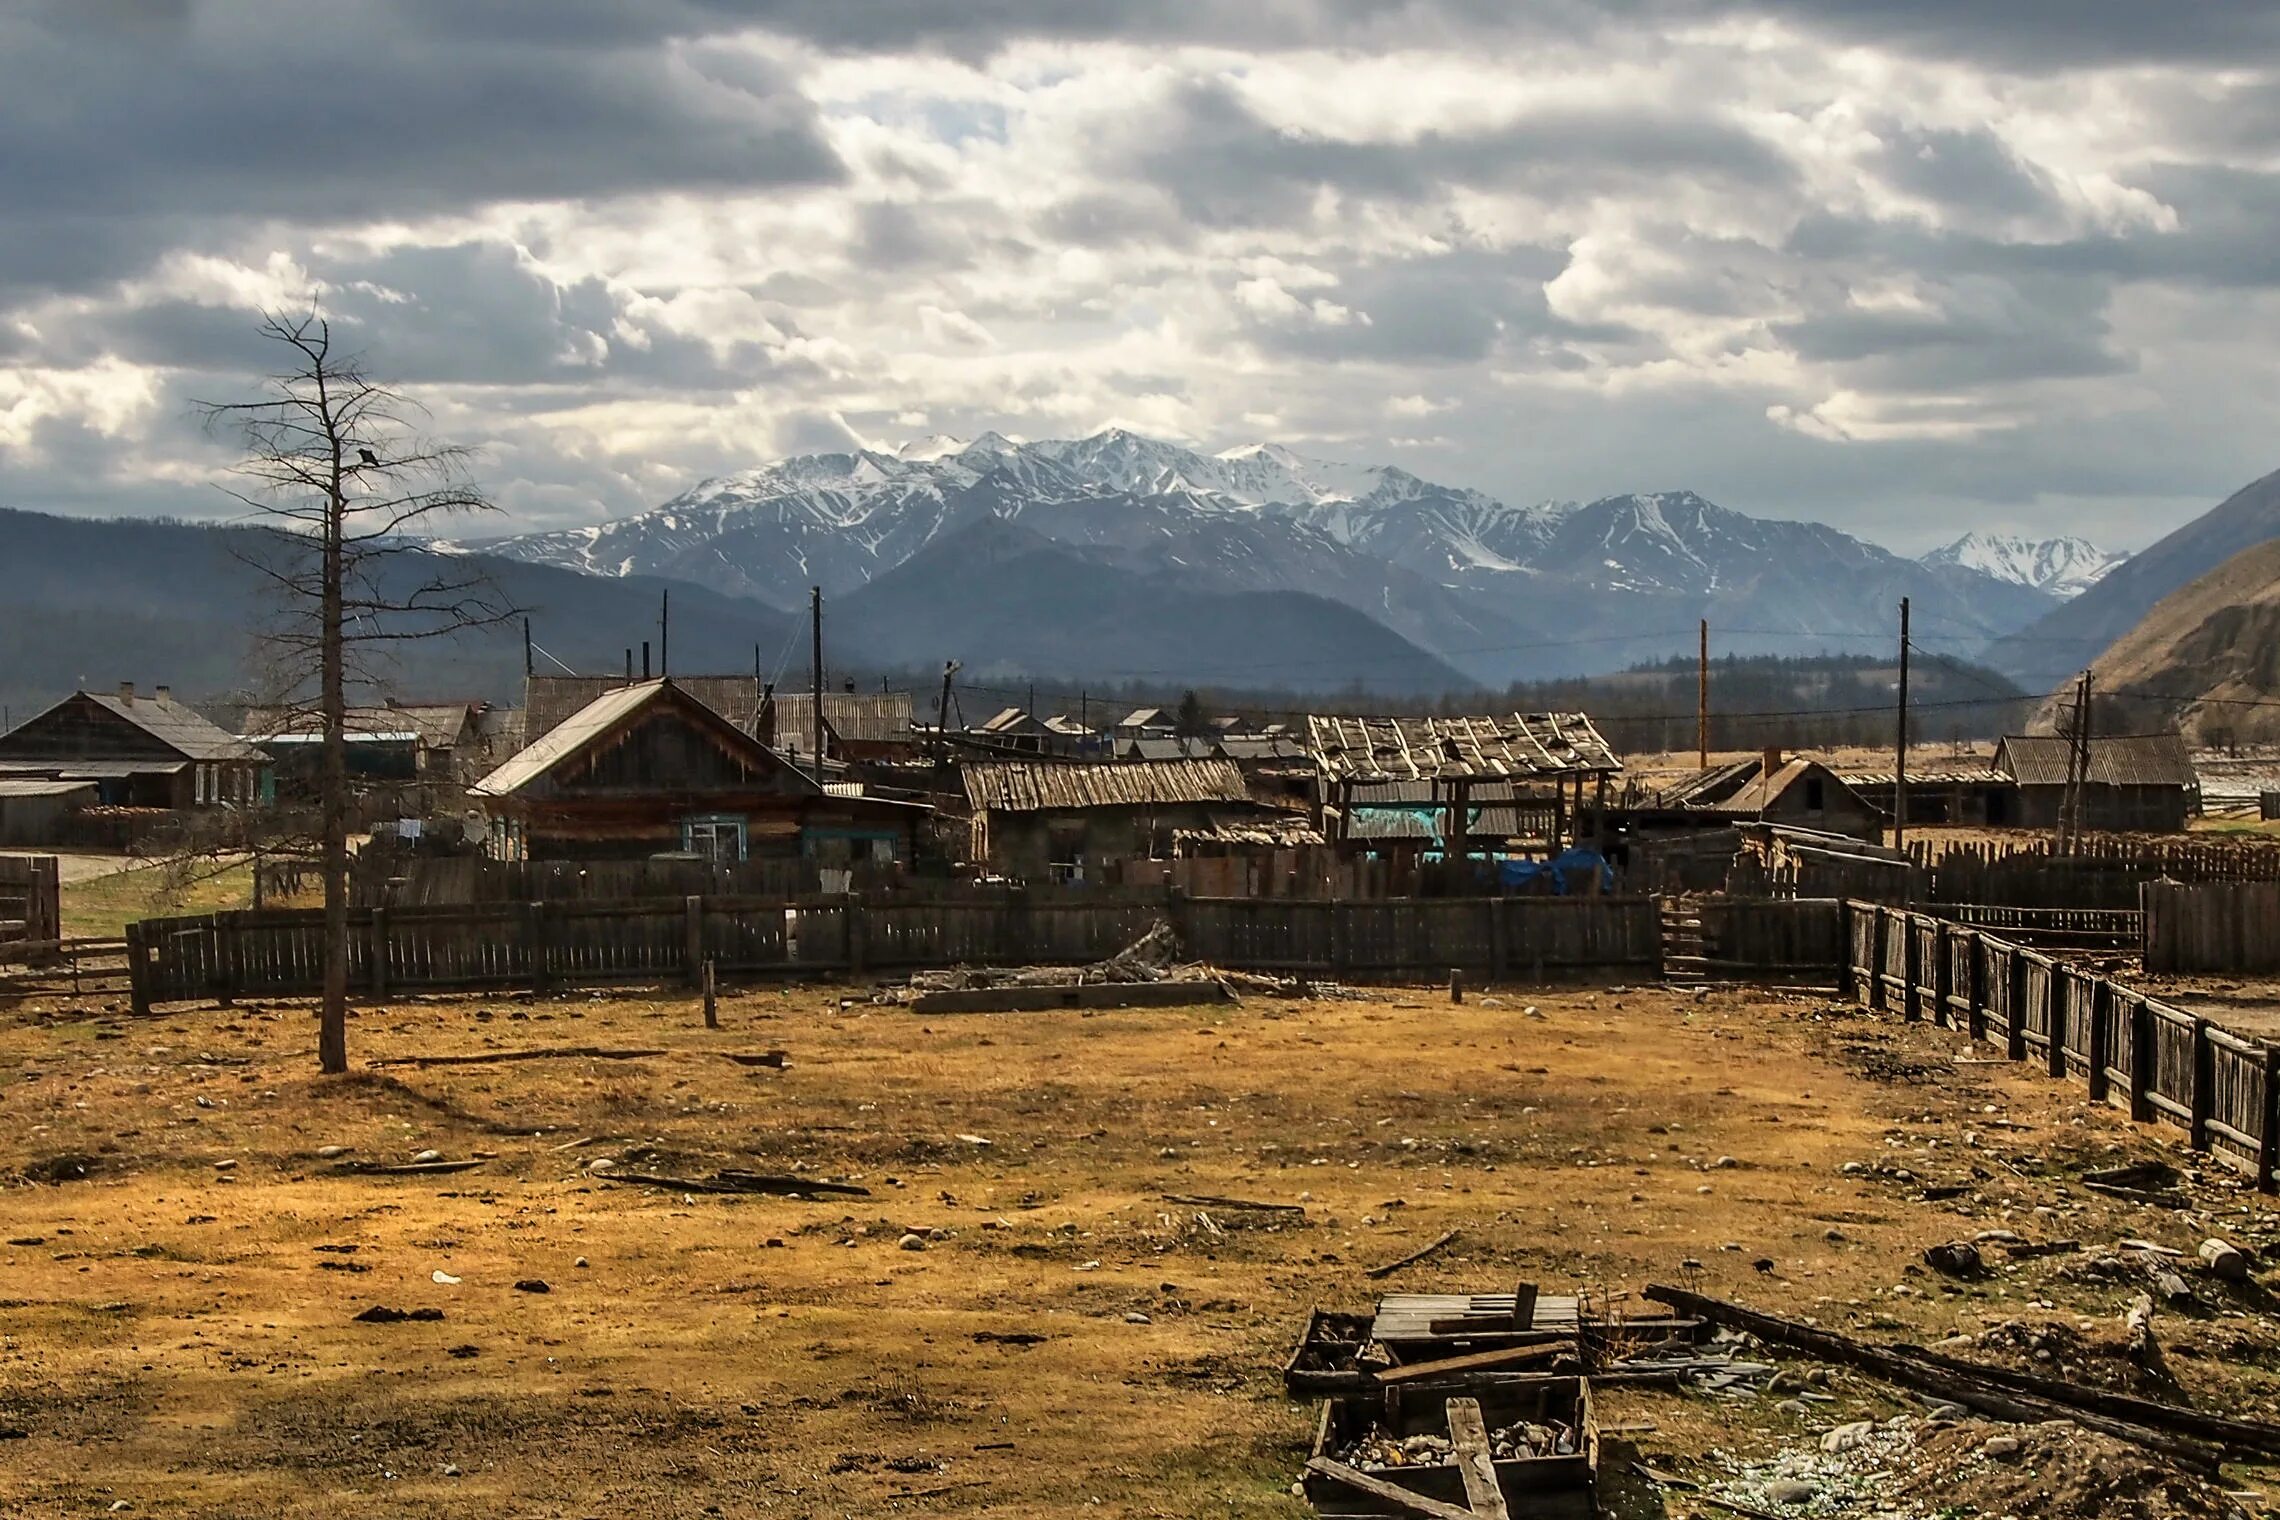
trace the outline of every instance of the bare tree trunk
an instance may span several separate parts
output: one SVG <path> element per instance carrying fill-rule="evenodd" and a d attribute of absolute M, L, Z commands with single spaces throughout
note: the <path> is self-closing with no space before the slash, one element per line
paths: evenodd
<path fill-rule="evenodd" d="M 320 863 L 324 901 L 324 970 L 319 1029 L 319 1070 L 332 1075 L 348 1070 L 345 1030 L 348 974 L 346 699 L 343 603 L 343 538 L 345 530 L 342 441 L 328 405 L 325 410 L 331 469 L 330 507 L 324 529 L 321 603 L 319 623 L 322 748 L 320 783 L 321 842 Z M 326 398 L 326 379 L 319 368 L 319 395 Z"/>

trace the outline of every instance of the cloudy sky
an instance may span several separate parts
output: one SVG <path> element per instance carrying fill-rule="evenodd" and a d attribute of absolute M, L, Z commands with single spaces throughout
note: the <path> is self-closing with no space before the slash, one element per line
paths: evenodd
<path fill-rule="evenodd" d="M 1975 525 L 2079 533 L 2135 548 L 2280 462 L 2272 352 L 2280 310 L 2280 5 L 2030 0 L 842 0 L 16 0 L 0 20 L 0 504 L 70 512 L 219 514 L 218 461 L 187 401 L 242 394 L 268 363 L 251 336 L 257 311 L 320 299 L 376 368 L 430 405 L 442 434 L 482 448 L 481 478 L 518 522 L 552 527 L 644 509 L 698 478 L 784 453 L 979 431 L 1063 437 L 1115 424 L 1216 449 L 1265 438 L 1530 501 L 1687 487 L 1756 514 L 1819 518 L 1912 552 Z"/>

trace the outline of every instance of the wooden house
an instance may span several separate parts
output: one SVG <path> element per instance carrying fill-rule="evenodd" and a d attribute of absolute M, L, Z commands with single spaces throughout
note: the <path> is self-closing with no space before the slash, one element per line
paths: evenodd
<path fill-rule="evenodd" d="M 1655 814 L 1676 814 L 1668 823 L 1682 830 L 1697 819 L 1722 825 L 1763 822 L 1879 844 L 1887 819 L 1830 767 L 1817 760 L 1769 749 L 1758 759 L 1732 762 L 1699 772 L 1654 796 L 1646 809 L 1634 809 L 1634 824 L 1645 822 L 1651 831 Z"/>
<path fill-rule="evenodd" d="M 2081 828 L 2093 831 L 2177 832 L 2184 830 L 2197 802 L 2197 773 L 2181 734 L 2091 737 L 2083 782 Z M 2009 736 L 2001 741 L 1993 764 L 2016 782 L 2021 826 L 2048 830 L 2059 825 L 2070 772 L 2071 739 L 2063 736 Z"/>
<path fill-rule="evenodd" d="M 101 805 L 179 811 L 264 804 L 274 795 L 270 760 L 261 750 L 227 733 L 190 708 L 173 700 L 167 686 L 138 697 L 132 683 L 123 683 L 116 693 L 76 692 L 0 737 L 0 776 L 94 784 Z"/>
<path fill-rule="evenodd" d="M 807 856 L 829 866 L 908 862 L 928 807 L 871 797 L 854 785 L 824 786 L 670 679 L 621 686 L 596 698 L 469 789 L 494 817 L 494 854 L 528 859 L 636 859 L 683 852 L 730 863 L 750 858 Z"/>
<path fill-rule="evenodd" d="M 1098 881 L 1112 863 L 1139 858 L 1169 859 L 1179 838 L 1247 819 L 1271 818 L 1275 810 L 1252 799 L 1239 768 L 1225 759 L 1187 759 L 1170 761 L 1089 763 L 998 761 L 968 763 L 962 772 L 972 823 L 971 858 L 994 874 L 1030 881 Z"/>
<path fill-rule="evenodd" d="M 826 760 L 849 763 L 905 760 L 917 755 L 911 694 L 903 691 L 863 692 L 848 690 L 822 693 L 823 753 Z M 813 692 L 785 692 L 766 691 L 753 730 L 765 745 L 787 753 L 812 754 L 815 747 L 816 698 Z"/>

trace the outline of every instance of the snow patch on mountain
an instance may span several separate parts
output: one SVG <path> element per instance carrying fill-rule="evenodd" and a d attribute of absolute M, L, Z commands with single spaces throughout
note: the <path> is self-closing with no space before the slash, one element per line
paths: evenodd
<path fill-rule="evenodd" d="M 2061 598 L 2072 598 L 2101 580 L 2129 556 L 2106 551 L 2082 538 L 2070 536 L 2041 540 L 1975 530 L 1921 557 L 1926 564 L 1972 569 L 2002 582 L 2039 589 Z"/>

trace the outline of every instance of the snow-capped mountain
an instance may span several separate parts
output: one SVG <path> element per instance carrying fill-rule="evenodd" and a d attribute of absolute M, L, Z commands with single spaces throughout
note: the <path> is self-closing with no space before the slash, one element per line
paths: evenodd
<path fill-rule="evenodd" d="M 2100 581 L 2129 556 L 2104 550 L 2082 538 L 2068 536 L 2039 541 L 1975 530 L 1923 556 L 1926 564 L 1954 566 L 1978 571 L 2003 582 L 2031 587 L 2068 600 Z"/>
<path fill-rule="evenodd" d="M 1720 647 L 1795 653 L 1888 642 L 1893 602 L 1910 595 L 1918 612 L 1968 636 L 2000 636 L 2049 609 L 2051 594 L 1968 563 L 1909 560 L 1819 524 L 1755 519 L 1682 492 L 1517 507 L 1393 467 L 1340 465 L 1266 443 L 1210 454 L 1113 428 L 1087 438 L 1018 443 L 993 432 L 971 441 L 932 436 L 897 449 L 797 456 L 702 482 L 653 510 L 615 523 L 490 541 L 479 548 L 593 573 L 670 575 L 791 608 L 817 585 L 830 597 L 857 590 L 925 552 L 932 575 L 896 578 L 907 593 L 958 597 L 956 540 L 988 523 L 1009 523 L 1110 566 L 1210 595 L 1303 592 L 1347 605 L 1484 682 L 1612 667 L 1686 647 L 1698 616 L 1737 630 Z"/>

